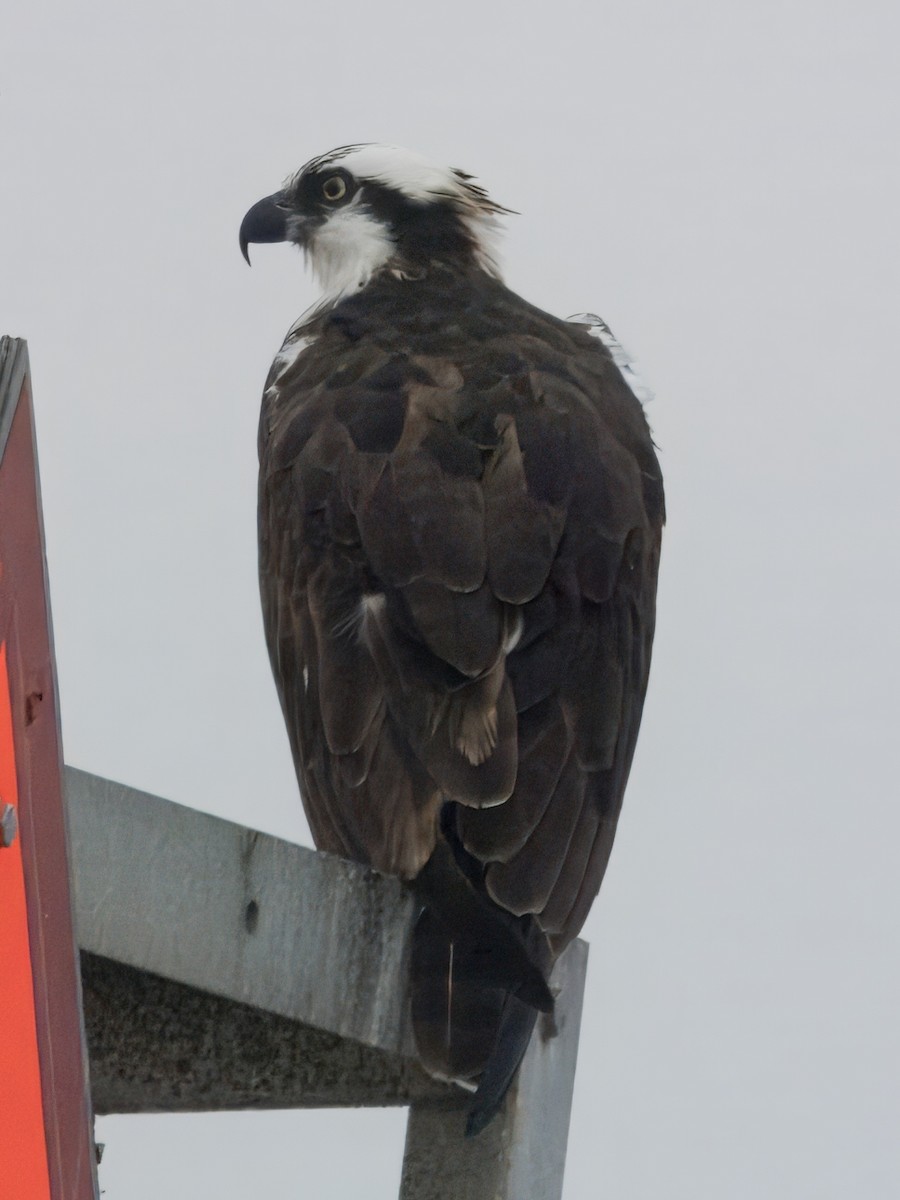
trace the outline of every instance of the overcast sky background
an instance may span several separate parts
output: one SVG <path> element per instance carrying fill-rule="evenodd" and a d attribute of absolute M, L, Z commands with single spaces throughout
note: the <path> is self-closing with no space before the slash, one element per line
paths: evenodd
<path fill-rule="evenodd" d="M 899 1194 L 898 729 L 897 326 L 900 319 L 897 4 L 850 2 L 397 3 L 218 3 L 21 0 L 6 12 L 0 61 L 0 331 L 29 338 L 67 762 L 294 840 L 309 842 L 263 645 L 255 571 L 255 435 L 262 381 L 286 329 L 316 295 L 295 251 L 258 247 L 250 272 L 236 246 L 242 213 L 309 157 L 347 141 L 390 140 L 478 174 L 497 200 L 515 209 L 504 247 L 509 284 L 555 314 L 598 311 L 633 351 L 658 395 L 649 412 L 666 474 L 669 510 L 650 697 L 611 869 L 585 930 L 592 947 L 565 1191 L 566 1200 L 877 1199 Z M 396 1197 L 406 1116 L 400 1111 L 102 1118 L 106 1200 Z"/>

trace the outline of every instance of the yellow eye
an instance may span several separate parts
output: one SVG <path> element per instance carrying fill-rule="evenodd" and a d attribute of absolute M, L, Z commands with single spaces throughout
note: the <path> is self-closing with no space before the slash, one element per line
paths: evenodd
<path fill-rule="evenodd" d="M 325 198 L 331 202 L 335 202 L 343 198 L 347 191 L 347 184 L 341 176 L 336 175 L 327 179 L 322 186 L 322 191 Z"/>

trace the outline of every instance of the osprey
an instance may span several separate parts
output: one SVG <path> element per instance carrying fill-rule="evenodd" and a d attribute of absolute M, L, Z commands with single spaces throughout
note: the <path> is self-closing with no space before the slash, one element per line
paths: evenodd
<path fill-rule="evenodd" d="M 421 900 L 411 958 L 411 1006 L 418 1051 L 427 1070 L 475 1089 L 467 1129 L 476 1133 L 498 1109 L 527 1046 L 538 1012 L 553 1009 L 548 980 L 554 961 L 581 927 L 605 872 L 635 745 L 649 672 L 664 503 L 660 470 L 631 368 L 604 324 L 594 317 L 557 320 L 504 287 L 492 247 L 503 210 L 464 172 L 441 168 L 395 146 L 355 144 L 315 158 L 245 215 L 239 244 L 290 241 L 302 248 L 324 291 L 323 300 L 290 329 L 265 384 L 259 435 L 259 562 L 265 632 L 305 807 L 317 847 L 401 876 Z"/>

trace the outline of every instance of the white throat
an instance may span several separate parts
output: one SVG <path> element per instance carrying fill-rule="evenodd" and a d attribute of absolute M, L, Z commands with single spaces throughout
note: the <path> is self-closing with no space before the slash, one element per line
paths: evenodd
<path fill-rule="evenodd" d="M 377 272 L 389 262 L 395 252 L 395 245 L 384 225 L 362 207 L 352 203 L 334 214 L 311 236 L 307 249 L 307 257 L 316 278 L 323 290 L 323 302 L 331 303 L 364 287 Z"/>

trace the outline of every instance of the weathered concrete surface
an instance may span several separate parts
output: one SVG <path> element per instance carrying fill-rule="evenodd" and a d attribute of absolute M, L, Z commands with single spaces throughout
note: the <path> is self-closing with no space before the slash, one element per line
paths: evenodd
<path fill-rule="evenodd" d="M 213 1111 L 232 1109 L 402 1105 L 443 1101 L 455 1090 L 431 1080 L 414 1061 L 239 1003 L 83 952 L 82 979 L 94 1109 L 98 1113 Z"/>

